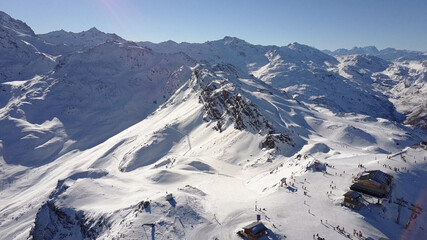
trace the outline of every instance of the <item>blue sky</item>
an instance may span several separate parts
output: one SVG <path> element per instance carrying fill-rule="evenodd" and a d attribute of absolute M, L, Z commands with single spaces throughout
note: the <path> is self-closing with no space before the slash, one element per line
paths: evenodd
<path fill-rule="evenodd" d="M 350 48 L 354 46 L 374 45 L 381 49 L 388 47 L 427 51 L 427 0 L 314 0 L 196 0 L 36 0 L 1 0 L 0 9 L 13 17 L 24 21 L 37 33 L 45 33 L 50 31 L 63 29 L 67 31 L 79 32 L 95 26 L 101 31 L 115 33 L 128 40 L 160 42 L 168 40 L 192 42 L 202 42 L 220 39 L 226 36 L 234 36 L 255 44 L 284 46 L 293 41 L 324 49 Z"/>

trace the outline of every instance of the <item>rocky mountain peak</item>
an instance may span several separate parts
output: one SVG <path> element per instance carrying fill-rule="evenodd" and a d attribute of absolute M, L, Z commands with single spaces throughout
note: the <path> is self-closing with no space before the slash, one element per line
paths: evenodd
<path fill-rule="evenodd" d="M 22 34 L 26 35 L 35 36 L 35 34 L 33 30 L 25 23 L 23 21 L 12 18 L 12 17 L 4 12 L 0 11 L 0 26 L 12 30 L 18 34 Z"/>

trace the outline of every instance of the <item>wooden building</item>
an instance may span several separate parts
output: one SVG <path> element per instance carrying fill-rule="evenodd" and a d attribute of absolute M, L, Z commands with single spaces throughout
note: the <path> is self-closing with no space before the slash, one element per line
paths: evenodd
<path fill-rule="evenodd" d="M 253 240 L 258 239 L 268 234 L 267 230 L 268 230 L 262 222 L 258 221 L 259 222 L 254 222 L 242 228 L 244 229 L 240 231 L 237 234 L 244 238 Z"/>
<path fill-rule="evenodd" d="M 362 207 L 361 198 L 361 194 L 355 191 L 348 191 L 348 192 L 344 194 L 344 198 L 343 205 L 357 210 L 361 208 Z"/>
<path fill-rule="evenodd" d="M 383 198 L 389 195 L 389 194 L 393 180 L 392 176 L 383 172 L 379 170 L 374 170 L 372 171 L 367 171 L 362 173 L 359 177 L 355 179 L 355 184 L 351 185 L 350 189 L 356 191 L 380 198 Z"/>

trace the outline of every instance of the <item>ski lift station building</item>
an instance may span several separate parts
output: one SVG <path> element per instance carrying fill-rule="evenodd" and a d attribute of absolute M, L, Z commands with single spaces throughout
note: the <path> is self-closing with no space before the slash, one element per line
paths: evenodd
<path fill-rule="evenodd" d="M 390 191 L 393 180 L 394 177 L 379 170 L 373 170 L 371 171 L 366 171 L 362 173 L 359 177 L 355 179 L 355 183 L 350 187 L 351 190 L 370 195 L 375 197 L 382 198 L 388 196 Z"/>

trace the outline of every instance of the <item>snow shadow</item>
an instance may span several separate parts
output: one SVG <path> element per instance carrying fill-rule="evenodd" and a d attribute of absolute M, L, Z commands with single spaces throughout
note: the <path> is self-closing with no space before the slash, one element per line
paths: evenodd
<path fill-rule="evenodd" d="M 176 202 L 174 198 L 170 198 L 172 199 L 167 200 L 171 206 L 175 208 L 176 206 Z"/>
<path fill-rule="evenodd" d="M 288 186 L 285 188 L 289 190 L 289 192 L 297 192 L 298 190 L 299 189 L 289 186 Z"/>
<path fill-rule="evenodd" d="M 3 155 L 4 161 L 9 164 L 15 164 L 30 167 L 38 167 L 51 162 L 60 156 L 60 154 L 68 138 L 67 134 L 61 121 L 56 118 L 50 119 L 38 124 L 31 123 L 25 120 L 8 117 L 0 120 L 0 128 L 2 144 L 2 149 L 0 149 L 0 154 Z"/>
<path fill-rule="evenodd" d="M 143 209 L 146 211 L 144 212 L 151 213 L 151 204 L 149 205 Z"/>

